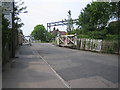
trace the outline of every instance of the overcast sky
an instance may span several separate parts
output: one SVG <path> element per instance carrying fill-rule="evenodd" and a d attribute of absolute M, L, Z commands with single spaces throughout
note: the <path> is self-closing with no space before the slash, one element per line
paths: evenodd
<path fill-rule="evenodd" d="M 69 18 L 66 16 L 68 15 L 68 11 L 71 10 L 72 17 L 73 19 L 77 19 L 80 14 L 81 10 L 89 3 L 93 0 L 21 0 L 25 2 L 24 5 L 25 6 L 27 6 L 27 10 L 29 12 L 27 13 L 20 14 L 20 16 L 22 20 L 22 21 L 25 25 L 21 28 L 23 31 L 24 35 L 30 35 L 30 34 L 34 29 L 35 26 L 39 24 L 43 24 L 47 30 L 47 23 L 59 21 Z M 66 28 L 66 26 L 58 26 L 60 27 L 55 27 L 58 28 L 60 30 L 65 30 Z M 18 1 L 20 0 L 15 0 Z"/>

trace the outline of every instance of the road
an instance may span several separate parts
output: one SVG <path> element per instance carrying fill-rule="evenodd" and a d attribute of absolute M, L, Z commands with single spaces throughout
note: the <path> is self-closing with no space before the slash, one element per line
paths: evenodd
<path fill-rule="evenodd" d="M 10 69 L 7 68 L 5 72 L 2 74 L 4 74 L 3 81 L 3 87 L 16 87 L 25 87 L 30 88 L 34 87 L 39 88 L 47 88 L 45 87 L 52 88 L 118 88 L 118 55 L 104 54 L 100 53 L 96 53 L 88 51 L 76 50 L 63 47 L 58 47 L 53 45 L 49 43 L 33 43 L 32 46 L 22 46 L 19 51 L 19 57 L 18 59 L 13 65 L 14 68 Z M 14 80 L 15 76 L 20 78 L 22 79 Z M 11 84 L 7 82 L 9 82 L 14 82 Z M 11 73 L 13 74 L 8 74 Z M 12 77 L 9 76 L 11 75 Z"/>
<path fill-rule="evenodd" d="M 69 87 L 76 88 L 89 88 L 110 87 L 117 87 L 118 79 L 118 57 L 117 55 L 103 54 L 95 53 L 86 51 L 76 50 L 61 47 L 57 47 L 51 44 L 34 44 L 33 46 L 35 47 L 38 52 L 51 66 L 66 82 L 71 86 Z"/>

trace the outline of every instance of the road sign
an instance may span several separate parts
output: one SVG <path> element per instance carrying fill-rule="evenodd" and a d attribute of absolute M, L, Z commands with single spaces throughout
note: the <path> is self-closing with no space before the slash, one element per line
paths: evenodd
<path fill-rule="evenodd" d="M 3 12 L 3 14 L 8 14 L 13 12 L 13 2 L 2 2 Z"/>
<path fill-rule="evenodd" d="M 9 0 L 8 2 L 6 1 L 2 2 L 3 12 L 1 12 L 5 15 L 4 16 L 10 23 L 8 27 L 11 28 L 12 28 L 12 22 L 13 18 L 12 20 L 13 16 L 12 18 L 13 8 L 13 2 L 12 1 L 14 0 Z"/>

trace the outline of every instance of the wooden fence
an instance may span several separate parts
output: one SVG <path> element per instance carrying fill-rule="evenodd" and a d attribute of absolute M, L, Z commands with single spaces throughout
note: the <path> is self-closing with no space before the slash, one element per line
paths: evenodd
<path fill-rule="evenodd" d="M 108 40 L 110 41 L 107 40 L 93 39 L 79 38 L 77 38 L 72 41 L 77 43 L 75 44 L 74 44 L 71 46 L 69 47 L 73 47 L 77 49 L 91 51 L 99 52 L 110 53 L 120 54 L 119 46 L 118 41 L 114 41 Z M 65 40 L 62 41 L 64 45 L 61 45 L 59 38 L 61 37 L 57 37 L 56 40 L 55 44 L 59 46 L 69 46 L 64 43 L 66 43 Z M 70 44 L 69 42 L 68 44 Z"/>
<path fill-rule="evenodd" d="M 118 41 L 109 41 L 105 40 L 93 39 L 89 39 L 79 38 L 81 39 L 77 39 L 77 44 L 76 48 L 79 49 L 93 51 L 99 52 L 110 53 L 120 54 L 119 45 L 118 46 Z"/>

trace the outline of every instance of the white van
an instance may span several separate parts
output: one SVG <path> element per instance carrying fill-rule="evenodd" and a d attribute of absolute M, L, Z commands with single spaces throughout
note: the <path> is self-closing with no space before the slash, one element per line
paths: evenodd
<path fill-rule="evenodd" d="M 25 43 L 30 45 L 31 47 L 31 37 L 29 36 L 25 36 L 24 41 Z"/>

